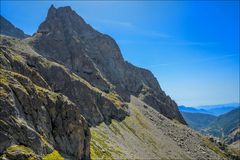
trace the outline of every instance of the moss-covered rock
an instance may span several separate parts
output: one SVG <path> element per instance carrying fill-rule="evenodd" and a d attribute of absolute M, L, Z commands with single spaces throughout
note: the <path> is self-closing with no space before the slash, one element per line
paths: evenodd
<path fill-rule="evenodd" d="M 11 145 L 13 146 L 9 146 L 1 157 L 1 159 L 5 159 L 4 158 L 11 160 L 40 160 L 40 157 L 35 154 L 31 149 L 23 145 Z"/>

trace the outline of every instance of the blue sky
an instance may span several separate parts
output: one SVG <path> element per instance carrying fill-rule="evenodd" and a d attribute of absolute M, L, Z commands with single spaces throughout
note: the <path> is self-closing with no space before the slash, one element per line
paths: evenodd
<path fill-rule="evenodd" d="M 200 1 L 196 2 L 186 1 L 181 2 L 177 1 L 134 1 L 130 2 L 126 1 L 105 1 L 100 2 L 58 1 L 54 2 L 28 1 L 23 2 L 17 1 L 1 1 L 1 14 L 15 25 L 29 34 L 33 34 L 37 29 L 39 25 L 45 18 L 49 7 L 52 3 L 57 7 L 69 5 L 90 24 L 99 31 L 110 35 L 116 40 L 120 47 L 124 58 L 135 65 L 146 68 L 152 71 L 158 80 L 163 90 L 175 100 L 180 105 L 196 106 L 226 103 L 233 102 L 239 102 L 239 1 Z"/>

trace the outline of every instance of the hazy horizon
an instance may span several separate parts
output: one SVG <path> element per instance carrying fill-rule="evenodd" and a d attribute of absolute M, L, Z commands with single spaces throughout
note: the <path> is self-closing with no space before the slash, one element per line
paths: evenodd
<path fill-rule="evenodd" d="M 20 1 L 1 1 L 1 15 L 28 34 L 33 34 L 37 29 L 39 25 L 46 17 L 48 9 L 52 3 L 57 7 L 69 5 L 88 23 L 97 30 L 113 37 L 118 44 L 126 61 L 130 62 L 137 66 L 151 70 L 159 82 L 162 89 L 180 105 L 195 107 L 199 106 L 232 103 L 239 103 L 239 8 L 239 1 L 221 2 L 214 1 L 212 2 L 179 2 L 175 1 L 167 2 L 162 1 L 140 2 L 129 2 L 125 1 L 119 2 L 106 2 L 50 1 L 38 2 L 28 1 L 23 3 Z"/>
<path fill-rule="evenodd" d="M 193 106 L 179 105 L 178 106 L 190 107 L 198 109 L 201 109 L 203 107 L 212 107 L 219 106 L 226 107 L 240 105 L 240 103 L 238 102 L 229 102 L 231 103 L 226 103 L 216 104 L 208 105 L 208 104 L 197 106 Z"/>

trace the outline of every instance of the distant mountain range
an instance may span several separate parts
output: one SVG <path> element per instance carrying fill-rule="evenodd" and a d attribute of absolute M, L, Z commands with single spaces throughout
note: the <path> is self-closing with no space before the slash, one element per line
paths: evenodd
<path fill-rule="evenodd" d="M 223 137 L 229 134 L 233 130 L 240 127 L 240 108 L 237 108 L 233 110 L 220 116 L 215 120 L 206 128 L 204 132 L 205 132 L 211 135 L 218 137 Z"/>
<path fill-rule="evenodd" d="M 205 113 L 199 113 L 201 112 L 205 112 L 210 110 L 208 110 L 191 108 L 192 107 L 184 107 L 182 106 L 178 109 L 180 109 L 183 116 L 186 121 L 190 127 L 199 132 L 205 135 L 212 136 L 220 138 L 223 138 L 226 143 L 237 146 L 240 142 L 240 107 L 238 107 L 226 113 L 219 116 L 217 116 Z M 225 108 L 217 108 L 211 107 L 210 111 L 211 109 L 212 110 L 216 109 L 216 111 L 225 111 L 233 107 L 226 108 L 228 107 L 226 105 Z M 190 112 L 185 112 L 188 111 Z"/>
<path fill-rule="evenodd" d="M 182 112 L 199 113 L 203 113 L 212 115 L 217 116 L 221 115 L 230 111 L 239 107 L 240 105 L 239 103 L 229 103 L 227 104 L 211 105 L 200 106 L 196 107 L 192 107 L 182 106 L 184 105 L 180 106 L 179 105 L 179 110 Z"/>
<path fill-rule="evenodd" d="M 180 112 L 184 112 L 197 113 L 202 113 L 209 114 L 207 110 L 203 109 L 199 109 L 191 107 L 187 107 L 182 105 L 183 106 L 179 106 L 179 108 Z"/>
<path fill-rule="evenodd" d="M 217 119 L 217 117 L 213 115 L 202 113 L 194 113 L 186 112 L 182 112 L 182 114 L 184 118 L 187 122 L 190 127 L 198 131 L 200 131 L 205 128 L 209 126 L 211 123 Z"/>

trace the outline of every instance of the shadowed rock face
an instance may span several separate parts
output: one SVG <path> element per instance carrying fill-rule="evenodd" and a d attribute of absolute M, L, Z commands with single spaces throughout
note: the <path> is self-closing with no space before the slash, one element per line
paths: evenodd
<path fill-rule="evenodd" d="M 80 159 L 89 157 L 89 148 L 90 134 L 88 126 L 85 120 L 80 113 L 76 105 L 73 103 L 66 97 L 60 94 L 57 94 L 34 84 L 30 79 L 20 74 L 2 69 L 0 69 L 0 92 L 1 96 L 0 101 L 0 150 L 0 154 L 2 154 L 6 148 L 14 144 L 20 144 L 30 148 L 38 155 L 42 155 L 50 153 L 56 149 L 62 153 L 70 156 L 74 159 Z"/>
<path fill-rule="evenodd" d="M 138 97 L 167 117 L 171 119 L 175 119 L 185 124 L 185 122 L 177 108 L 176 103 L 162 91 L 156 79 L 150 71 L 137 67 L 129 63 L 124 61 L 120 50 L 117 44 L 110 36 L 103 34 L 95 30 L 89 25 L 69 7 L 61 7 L 57 9 L 51 6 L 46 19 L 40 26 L 35 34 L 31 39 L 31 43 L 36 50 L 41 54 L 47 57 L 55 60 L 65 65 L 72 71 L 86 80 L 94 86 L 107 93 L 114 91 L 118 93 L 125 101 L 129 101 L 131 95 Z"/>
<path fill-rule="evenodd" d="M 86 81 L 80 77 L 72 73 L 66 68 L 64 66 L 54 62 L 42 57 L 35 52 L 25 43 L 20 41 L 2 37 L 0 44 L 1 57 L 0 58 L 0 67 L 9 70 L 19 73 L 25 76 L 30 78 L 34 83 L 42 87 L 50 90 L 57 93 L 61 93 L 68 97 L 69 99 L 77 105 L 81 112 L 81 113 L 86 119 L 90 125 L 96 125 L 102 122 L 110 123 L 112 118 L 119 120 L 123 119 L 128 113 L 124 110 L 124 103 L 117 96 L 117 94 L 108 94 L 92 86 Z"/>
<path fill-rule="evenodd" d="M 102 122 L 109 124 L 112 119 L 120 120 L 124 119 L 127 114 L 124 104 L 115 94 L 108 94 L 96 88 L 80 77 L 74 74 L 62 65 L 52 61 L 50 61 L 33 51 L 30 46 L 23 41 L 24 40 L 2 36 L 0 38 L 0 155 L 4 154 L 8 155 L 8 147 L 14 145 L 23 145 L 33 150 L 36 155 L 42 156 L 57 150 L 66 157 L 70 157 L 70 159 L 78 159 L 89 158 L 89 147 L 90 135 L 88 125 L 94 126 Z M 28 156 L 26 155 L 15 155 L 16 160 L 20 156 Z"/>
<path fill-rule="evenodd" d="M 0 14 L 0 34 L 1 34 L 14 37 L 22 39 L 28 37 L 28 35 L 27 35 L 21 30 L 17 28 L 7 20 L 3 17 Z"/>

